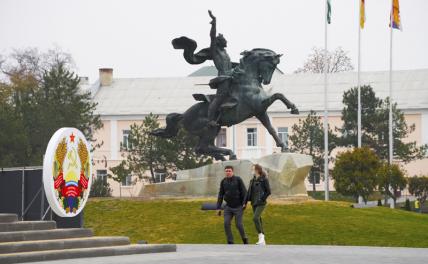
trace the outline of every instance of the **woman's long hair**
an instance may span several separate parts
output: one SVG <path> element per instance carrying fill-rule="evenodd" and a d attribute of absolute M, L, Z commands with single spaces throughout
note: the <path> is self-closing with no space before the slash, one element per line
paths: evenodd
<path fill-rule="evenodd" d="M 260 176 L 267 177 L 267 175 L 265 171 L 263 170 L 262 166 L 258 165 L 260 164 L 255 164 L 254 167 L 254 169 Z"/>

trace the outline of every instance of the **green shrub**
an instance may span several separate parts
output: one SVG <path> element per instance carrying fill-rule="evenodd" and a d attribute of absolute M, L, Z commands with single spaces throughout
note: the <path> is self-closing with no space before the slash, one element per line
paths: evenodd
<path fill-rule="evenodd" d="M 413 195 L 417 197 L 417 198 L 420 202 L 421 206 L 424 204 L 428 196 L 428 177 L 426 176 L 422 176 L 418 177 L 416 176 L 409 179 L 409 192 Z"/>
<path fill-rule="evenodd" d="M 378 183 L 378 187 L 381 193 L 384 194 L 393 199 L 394 205 L 395 206 L 396 201 L 398 197 L 399 191 L 405 189 L 407 185 L 407 180 L 405 176 L 405 172 L 399 165 L 395 164 L 390 164 L 383 162 L 378 171 L 377 176 L 379 181 Z"/>
<path fill-rule="evenodd" d="M 363 197 L 364 201 L 367 202 L 369 195 L 373 193 L 376 188 L 379 181 L 377 175 L 377 173 L 381 163 L 377 155 L 373 151 L 365 147 L 363 148 L 358 148 L 338 154 L 332 174 L 332 178 L 335 180 L 334 185 L 337 192 L 346 196 L 351 195 L 356 198 L 359 196 Z"/>
<path fill-rule="evenodd" d="M 101 178 L 95 178 L 92 183 L 90 194 L 90 197 L 111 197 L 111 195 L 112 191 L 108 182 L 102 180 L 104 179 Z"/>
<path fill-rule="evenodd" d="M 404 209 L 408 211 L 412 211 L 411 210 L 410 200 L 408 199 L 406 199 Z"/>

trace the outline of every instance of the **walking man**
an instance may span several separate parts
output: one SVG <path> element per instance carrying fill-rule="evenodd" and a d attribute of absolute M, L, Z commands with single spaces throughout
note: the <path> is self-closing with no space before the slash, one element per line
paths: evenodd
<path fill-rule="evenodd" d="M 234 244 L 234 240 L 233 235 L 231 229 L 231 222 L 233 217 L 235 217 L 235 223 L 244 244 L 248 244 L 248 239 L 245 233 L 243 223 L 243 205 L 245 204 L 246 194 L 246 189 L 244 184 L 242 180 L 239 176 L 234 176 L 233 166 L 225 166 L 225 178 L 221 181 L 220 185 L 220 189 L 218 195 L 217 208 L 217 212 L 220 217 L 221 213 L 221 207 L 223 200 L 227 203 L 224 208 L 224 227 L 228 244 Z"/>

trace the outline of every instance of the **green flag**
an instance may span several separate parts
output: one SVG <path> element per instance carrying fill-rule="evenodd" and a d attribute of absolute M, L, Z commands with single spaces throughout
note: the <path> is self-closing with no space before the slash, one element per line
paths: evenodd
<path fill-rule="evenodd" d="M 327 23 L 330 24 L 331 22 L 331 5 L 330 0 L 327 0 L 327 15 L 326 13 L 327 17 Z"/>

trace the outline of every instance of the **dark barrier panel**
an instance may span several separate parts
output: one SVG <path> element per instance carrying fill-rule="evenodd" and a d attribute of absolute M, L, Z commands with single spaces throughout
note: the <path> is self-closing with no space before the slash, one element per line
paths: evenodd
<path fill-rule="evenodd" d="M 27 220 L 40 220 L 43 216 L 49 206 L 48 202 L 44 193 L 42 174 L 42 170 L 26 170 L 25 173 L 25 199 L 24 199 L 27 210 L 24 219 Z M 47 218 L 49 218 L 49 214 Z"/>
<path fill-rule="evenodd" d="M 24 216 L 24 220 L 41 220 L 45 215 L 44 220 L 52 219 L 57 221 L 57 226 L 61 228 L 83 227 L 83 212 L 78 215 L 78 216 L 70 218 L 63 218 L 56 215 L 50 210 L 48 212 L 49 205 L 44 193 L 43 182 L 43 173 L 42 169 L 24 169 L 24 178 L 22 175 L 23 171 L 20 167 L 15 170 L 10 169 L 6 170 L 0 169 L 0 213 L 10 213 L 17 214 L 20 220 L 23 212 Z M 23 189 L 25 193 L 21 193 Z"/>
<path fill-rule="evenodd" d="M 22 203 L 22 171 L 0 171 L 0 213 L 10 213 L 17 214 L 19 218 L 21 217 Z"/>

